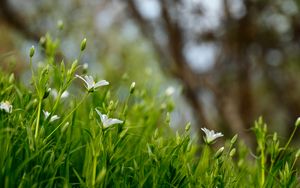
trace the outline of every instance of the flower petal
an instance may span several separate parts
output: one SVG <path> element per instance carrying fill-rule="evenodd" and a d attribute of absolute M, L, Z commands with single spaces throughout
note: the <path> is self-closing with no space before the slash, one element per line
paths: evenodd
<path fill-rule="evenodd" d="M 120 124 L 124 122 L 118 119 L 108 118 L 110 119 L 107 119 L 106 123 L 106 127 L 110 126 L 114 124 Z"/>
<path fill-rule="evenodd" d="M 85 78 L 87 82 L 90 87 L 94 87 L 95 82 L 94 81 L 93 77 L 91 76 L 86 75 Z"/>
<path fill-rule="evenodd" d="M 98 82 L 94 85 L 95 88 L 107 85 L 109 85 L 109 82 L 105 80 L 102 80 Z"/>
<path fill-rule="evenodd" d="M 44 115 L 46 119 L 49 117 L 50 113 L 47 111 L 43 110 Z"/>
<path fill-rule="evenodd" d="M 97 113 L 100 117 L 102 123 L 104 123 L 106 121 L 107 117 L 106 115 L 101 113 L 99 110 L 95 109 Z"/>
<path fill-rule="evenodd" d="M 50 118 L 50 122 L 52 122 L 60 118 L 59 116 L 55 115 Z"/>
<path fill-rule="evenodd" d="M 78 75 L 75 75 L 75 77 L 79 78 L 85 82 L 87 89 L 89 87 L 89 83 L 82 77 Z"/>

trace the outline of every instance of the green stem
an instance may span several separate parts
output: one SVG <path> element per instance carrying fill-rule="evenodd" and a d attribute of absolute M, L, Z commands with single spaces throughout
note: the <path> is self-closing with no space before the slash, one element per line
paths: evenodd
<path fill-rule="evenodd" d="M 265 179 L 265 157 L 264 148 L 265 147 L 261 148 L 261 187 L 264 187 Z"/>
<path fill-rule="evenodd" d="M 92 177 L 92 187 L 95 187 L 96 175 L 97 160 L 97 155 L 93 155 L 93 162 Z"/>
<path fill-rule="evenodd" d="M 40 119 L 41 109 L 42 103 L 42 99 L 39 99 L 38 109 L 37 116 L 36 124 L 35 131 L 35 139 L 36 139 L 38 135 L 39 125 Z"/>
<path fill-rule="evenodd" d="M 128 105 L 128 104 L 132 93 L 129 93 L 129 94 L 124 105 L 122 112 L 122 114 L 126 120 L 126 118 Z"/>
<path fill-rule="evenodd" d="M 295 127 L 289 139 L 284 148 L 284 152 L 286 150 L 291 141 L 295 134 L 298 127 L 299 126 L 295 126 Z"/>
<path fill-rule="evenodd" d="M 61 88 L 60 91 L 58 93 L 54 106 L 52 110 L 51 116 L 53 112 L 54 114 L 56 110 L 60 101 L 62 93 Z"/>
<path fill-rule="evenodd" d="M 32 79 L 36 90 L 39 98 L 41 98 L 40 95 L 37 85 L 34 74 L 34 72 L 32 64 L 32 58 L 30 58 L 30 66 L 32 75 Z"/>

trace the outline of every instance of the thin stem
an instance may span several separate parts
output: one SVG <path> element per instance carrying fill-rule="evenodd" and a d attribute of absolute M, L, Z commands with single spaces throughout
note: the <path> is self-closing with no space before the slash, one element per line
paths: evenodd
<path fill-rule="evenodd" d="M 264 187 L 265 179 L 265 153 L 264 148 L 265 147 L 261 148 L 261 187 Z"/>
<path fill-rule="evenodd" d="M 92 187 L 95 187 L 96 175 L 97 160 L 97 155 L 93 155 L 93 163 L 92 178 Z"/>
<path fill-rule="evenodd" d="M 37 116 L 36 124 L 35 131 L 35 140 L 37 138 L 38 134 L 39 127 L 40 117 L 41 111 L 42 99 L 39 99 L 38 109 Z"/>
<path fill-rule="evenodd" d="M 55 113 L 56 110 L 60 101 L 62 93 L 62 90 L 60 89 L 57 96 L 54 106 L 52 110 L 52 113 Z"/>
<path fill-rule="evenodd" d="M 298 158 L 296 157 L 293 162 L 291 169 L 293 169 L 296 163 Z"/>
<path fill-rule="evenodd" d="M 32 64 L 32 57 L 30 57 L 30 66 L 32 75 L 32 79 L 34 84 L 34 86 L 38 94 L 38 97 L 41 98 L 40 95 L 37 85 L 34 74 L 34 72 Z"/>
<path fill-rule="evenodd" d="M 124 118 L 126 118 L 128 105 L 129 101 L 131 97 L 132 93 L 129 93 L 128 97 L 127 98 L 122 111 L 122 116 L 123 114 Z"/>
<path fill-rule="evenodd" d="M 299 126 L 295 126 L 295 127 L 289 139 L 284 148 L 284 152 L 286 150 L 291 141 L 295 134 L 298 127 Z"/>

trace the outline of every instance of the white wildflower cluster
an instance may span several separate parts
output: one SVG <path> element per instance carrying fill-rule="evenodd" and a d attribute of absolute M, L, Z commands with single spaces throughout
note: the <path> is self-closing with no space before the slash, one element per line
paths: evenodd
<path fill-rule="evenodd" d="M 93 77 L 91 76 L 87 76 L 87 75 L 83 77 L 78 75 L 75 76 L 78 78 L 79 78 L 84 81 L 86 85 L 85 86 L 88 91 L 88 92 L 92 92 L 96 90 L 97 88 L 102 86 L 109 85 L 109 82 L 105 81 L 107 80 L 103 80 L 96 82 L 95 82 Z M 101 112 L 96 109 L 96 111 L 99 116 L 104 127 L 106 128 L 110 126 L 116 124 L 120 124 L 124 122 L 120 120 L 113 118 L 109 118 L 106 114 L 102 114 Z M 0 110 L 2 110 L 8 113 L 11 113 L 13 108 L 9 101 L 2 101 L 0 104 Z M 44 115 L 47 120 L 49 117 L 49 122 L 53 122 L 61 118 L 57 115 L 53 115 L 49 112 L 45 110 L 43 110 Z M 58 93 L 56 89 L 53 89 L 49 88 L 50 91 L 53 98 L 57 98 L 58 97 Z M 64 91 L 61 96 L 62 99 L 66 98 L 69 96 L 69 92 L 68 91 Z"/>

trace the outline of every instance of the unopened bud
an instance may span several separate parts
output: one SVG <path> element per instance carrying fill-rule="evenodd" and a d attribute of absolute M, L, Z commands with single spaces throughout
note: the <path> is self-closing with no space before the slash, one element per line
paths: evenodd
<path fill-rule="evenodd" d="M 267 126 L 268 125 L 264 124 L 263 129 L 264 132 L 267 132 Z"/>
<path fill-rule="evenodd" d="M 298 127 L 300 126 L 300 117 L 298 117 L 295 123 L 295 126 Z"/>
<path fill-rule="evenodd" d="M 84 63 L 82 67 L 83 70 L 83 74 L 86 74 L 88 70 L 88 65 L 89 67 L 88 63 Z"/>
<path fill-rule="evenodd" d="M 57 24 L 57 28 L 60 30 L 63 30 L 64 24 L 62 20 L 58 20 Z"/>
<path fill-rule="evenodd" d="M 125 129 L 121 132 L 119 137 L 122 138 L 125 136 L 128 131 L 128 128 Z"/>
<path fill-rule="evenodd" d="M 176 144 L 179 145 L 181 141 L 180 135 L 179 134 L 177 130 L 176 133 Z"/>
<path fill-rule="evenodd" d="M 165 120 L 168 125 L 170 124 L 170 113 L 168 112 L 166 116 L 166 120 Z"/>
<path fill-rule="evenodd" d="M 51 88 L 48 88 L 47 91 L 45 91 L 43 98 L 44 99 L 48 97 L 51 91 Z"/>
<path fill-rule="evenodd" d="M 192 146 L 192 142 L 189 142 L 187 148 L 187 152 L 191 151 Z"/>
<path fill-rule="evenodd" d="M 30 57 L 31 59 L 34 55 L 35 51 L 35 49 L 33 45 L 30 49 L 30 55 L 29 53 Z"/>
<path fill-rule="evenodd" d="M 231 140 L 230 143 L 231 141 L 231 145 L 233 145 L 236 141 L 238 137 L 237 133 Z"/>
<path fill-rule="evenodd" d="M 84 51 L 86 47 L 86 44 L 87 40 L 88 39 L 84 38 L 81 43 L 81 51 Z"/>
<path fill-rule="evenodd" d="M 11 85 L 14 81 L 15 80 L 14 73 L 12 73 L 9 77 L 9 82 Z"/>
<path fill-rule="evenodd" d="M 136 83 L 134 82 L 133 81 L 130 87 L 130 94 L 132 94 L 134 92 Z"/>
<path fill-rule="evenodd" d="M 158 129 L 156 127 L 154 134 L 154 139 L 157 139 L 158 137 Z"/>
<path fill-rule="evenodd" d="M 192 123 L 188 123 L 185 128 L 185 131 L 188 132 L 190 130 L 191 124 Z"/>
<path fill-rule="evenodd" d="M 42 36 L 44 37 L 41 37 L 39 41 L 40 45 L 44 48 L 46 48 L 46 41 L 47 41 L 46 37 Z"/>
<path fill-rule="evenodd" d="M 273 135 L 273 141 L 275 142 L 277 139 L 277 133 L 276 131 Z"/>
<path fill-rule="evenodd" d="M 108 111 L 112 111 L 114 107 L 114 103 L 111 99 L 108 106 Z"/>
<path fill-rule="evenodd" d="M 232 157 L 235 155 L 236 151 L 236 149 L 234 147 L 230 152 L 229 154 L 231 158 Z"/>
<path fill-rule="evenodd" d="M 98 175 L 96 179 L 96 182 L 102 182 L 105 177 L 107 171 L 106 168 L 103 168 Z"/>
<path fill-rule="evenodd" d="M 61 131 L 61 133 L 64 133 L 67 129 L 69 126 L 69 122 L 67 122 L 62 126 Z"/>
<path fill-rule="evenodd" d="M 300 155 L 300 149 L 298 149 L 295 155 L 295 158 L 298 158 Z"/>
<path fill-rule="evenodd" d="M 222 147 L 215 153 L 214 157 L 217 159 L 221 156 L 224 150 L 224 147 Z"/>

